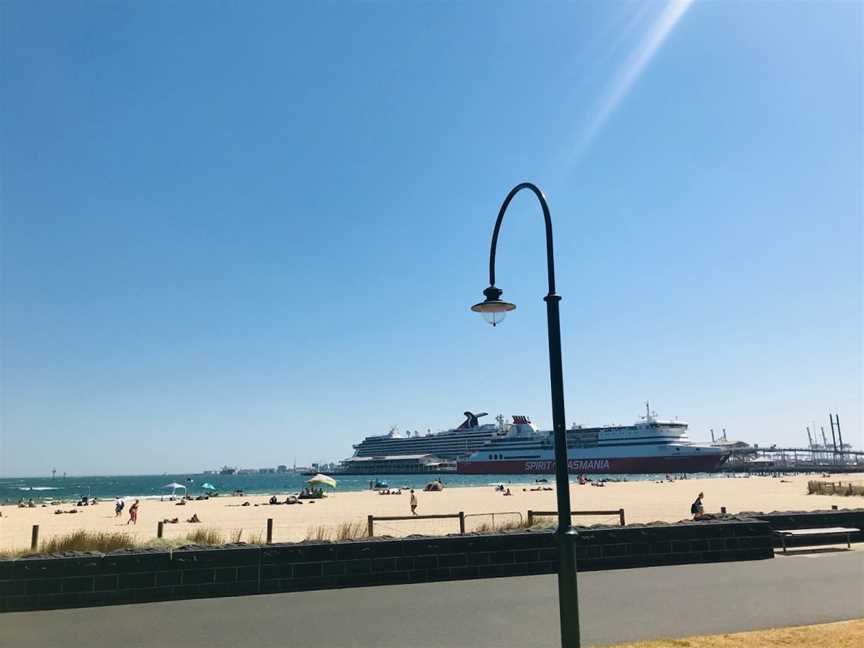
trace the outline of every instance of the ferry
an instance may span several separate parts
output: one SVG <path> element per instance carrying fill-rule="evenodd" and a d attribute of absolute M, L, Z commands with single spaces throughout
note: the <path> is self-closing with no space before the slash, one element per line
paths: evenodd
<path fill-rule="evenodd" d="M 631 426 L 610 426 L 587 428 L 575 426 L 566 431 L 569 473 L 613 473 L 617 474 L 707 472 L 717 471 L 729 456 L 729 451 L 719 447 L 691 442 L 687 435 L 687 422 L 675 420 L 659 420 L 646 402 L 646 414 Z M 554 440 L 552 431 L 541 431 L 525 416 L 513 416 L 513 422 L 506 427 L 505 431 L 468 456 L 457 460 L 457 474 L 551 474 L 555 472 Z"/>

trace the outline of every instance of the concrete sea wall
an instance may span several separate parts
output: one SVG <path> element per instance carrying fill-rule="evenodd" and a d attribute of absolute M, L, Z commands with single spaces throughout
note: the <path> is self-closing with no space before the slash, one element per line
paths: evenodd
<path fill-rule="evenodd" d="M 239 545 L 215 548 L 192 546 L 173 551 L 125 550 L 108 554 L 92 553 L 0 560 L 0 612 L 89 606 L 350 587 L 554 573 L 557 569 L 557 543 L 552 531 L 526 531 L 508 533 L 362 540 L 331 543 L 280 544 L 256 546 Z M 579 571 L 771 558 L 776 541 L 773 529 L 827 526 L 852 526 L 864 529 L 864 509 L 807 513 L 755 513 L 718 520 L 581 529 L 575 544 Z"/>
<path fill-rule="evenodd" d="M 0 611 L 32 610 L 320 589 L 551 573 L 557 571 L 557 547 L 554 533 L 548 531 L 399 539 L 375 539 L 334 543 L 222 547 L 218 548 L 189 547 L 174 551 L 122 551 L 105 554 L 36 557 L 0 561 Z M 580 571 L 645 566 L 770 558 L 774 555 L 770 525 L 763 521 L 735 520 L 588 529 L 581 531 L 575 544 Z"/>

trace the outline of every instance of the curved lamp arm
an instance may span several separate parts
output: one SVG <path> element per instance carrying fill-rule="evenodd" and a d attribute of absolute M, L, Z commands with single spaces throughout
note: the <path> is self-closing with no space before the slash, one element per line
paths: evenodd
<path fill-rule="evenodd" d="M 495 225 L 491 244 L 489 268 L 490 287 L 495 287 L 495 263 L 497 243 L 500 229 L 504 215 L 510 203 L 517 193 L 524 189 L 530 189 L 536 196 L 542 208 L 545 222 L 549 295 L 555 295 L 554 261 L 552 228 L 549 208 L 544 194 L 535 184 L 528 182 L 523 182 L 512 189 L 508 194 L 502 204 Z"/>

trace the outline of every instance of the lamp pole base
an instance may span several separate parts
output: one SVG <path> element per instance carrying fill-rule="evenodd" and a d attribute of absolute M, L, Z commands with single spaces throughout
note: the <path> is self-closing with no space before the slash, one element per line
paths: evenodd
<path fill-rule="evenodd" d="M 577 531 L 571 527 L 557 532 L 559 555 L 559 571 L 558 578 L 560 623 L 562 648 L 580 648 L 580 635 L 576 555 L 576 543 L 578 535 Z"/>

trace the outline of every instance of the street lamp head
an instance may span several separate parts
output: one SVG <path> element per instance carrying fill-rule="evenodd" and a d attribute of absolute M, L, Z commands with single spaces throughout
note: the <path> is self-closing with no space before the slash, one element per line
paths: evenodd
<path fill-rule="evenodd" d="M 514 304 L 500 300 L 503 291 L 493 286 L 486 288 L 483 292 L 486 297 L 484 301 L 476 304 L 471 307 L 472 311 L 480 313 L 486 321 L 494 327 L 505 318 L 507 312 L 514 310 L 517 307 Z"/>

